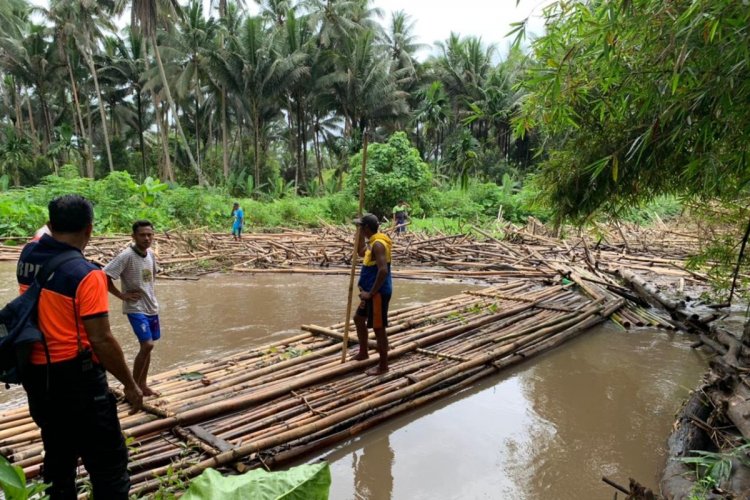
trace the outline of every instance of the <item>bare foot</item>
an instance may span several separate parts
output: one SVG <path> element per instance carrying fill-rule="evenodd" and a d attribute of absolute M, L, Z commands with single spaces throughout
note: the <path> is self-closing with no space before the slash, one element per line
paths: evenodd
<path fill-rule="evenodd" d="M 367 376 L 368 375 L 373 375 L 371 376 L 381 375 L 387 373 L 389 369 L 388 366 L 384 367 L 377 365 L 379 366 L 377 366 L 366 371 Z"/>
<path fill-rule="evenodd" d="M 155 391 L 150 388 L 146 386 L 145 387 L 141 387 L 141 390 L 144 396 L 145 397 L 150 396 L 154 396 L 158 397 L 162 395 L 159 392 Z"/>
<path fill-rule="evenodd" d="M 366 352 L 360 352 L 354 356 L 350 357 L 351 362 L 352 361 L 359 361 L 364 360 L 369 358 L 369 354 Z"/>

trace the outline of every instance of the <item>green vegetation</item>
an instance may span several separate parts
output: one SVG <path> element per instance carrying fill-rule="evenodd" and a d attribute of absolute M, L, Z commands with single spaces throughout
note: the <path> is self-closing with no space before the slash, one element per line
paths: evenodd
<path fill-rule="evenodd" d="M 518 223 L 532 215 L 544 221 L 585 220 L 600 211 L 639 222 L 680 209 L 679 197 L 695 194 L 730 199 L 745 190 L 743 126 L 745 80 L 730 80 L 744 66 L 742 9 L 726 1 L 700 7 L 643 0 L 632 2 L 553 2 L 546 10 L 547 34 L 533 42 L 530 55 L 515 47 L 501 60 L 495 47 L 475 37 L 454 35 L 437 43 L 425 61 L 418 60 L 412 21 L 406 12 L 396 12 L 382 27 L 372 0 L 260 2 L 260 15 L 249 15 L 242 2 L 214 2 L 207 12 L 202 1 L 134 2 L 134 26 L 120 30 L 114 22 L 130 2 L 86 2 L 55 0 L 32 17 L 29 0 L 8 0 L 0 8 L 0 188 L 0 234 L 26 236 L 44 221 L 44 207 L 50 196 L 70 189 L 96 199 L 99 233 L 124 231 L 132 218 L 148 217 L 161 227 L 225 228 L 230 198 L 243 200 L 248 222 L 256 227 L 342 223 L 354 214 L 364 133 L 370 138 L 366 209 L 385 216 L 401 197 L 410 202 L 413 229 L 457 230 L 499 218 Z M 727 85 L 720 85 L 721 68 L 724 51 L 733 63 Z M 722 133 L 717 113 L 731 121 L 730 133 Z M 669 44 L 671 29 L 680 43 Z M 677 27 L 663 20 L 675 15 Z M 633 78 L 641 70 L 649 78 Z"/>
<path fill-rule="evenodd" d="M 287 500 L 324 500 L 328 498 L 331 481 L 330 470 L 328 463 L 323 462 L 314 464 L 293 467 L 285 471 L 269 472 L 262 469 L 255 469 L 241 475 L 233 475 L 223 476 L 217 471 L 213 469 L 208 469 L 192 481 L 189 488 L 181 498 L 188 500 L 206 500 L 232 498 L 250 498 L 260 500 L 282 499 Z"/>
<path fill-rule="evenodd" d="M 41 500 L 49 497 L 43 494 L 49 485 L 38 482 L 34 482 L 27 484 L 25 475 L 22 468 L 18 466 L 13 466 L 4 456 L 0 455 L 0 487 L 6 499 L 21 500 Z"/>
<path fill-rule="evenodd" d="M 341 224 L 350 222 L 357 212 L 357 196 L 347 191 L 319 197 L 306 197 L 294 195 L 267 201 L 231 197 L 225 190 L 217 188 L 182 187 L 163 183 L 149 178 L 139 185 L 125 172 L 114 172 L 99 180 L 79 177 L 74 166 L 62 166 L 60 176 L 49 176 L 36 186 L 0 192 L 0 235 L 27 237 L 47 221 L 46 204 L 55 196 L 66 193 L 79 193 L 91 199 L 95 206 L 96 234 L 128 233 L 133 220 L 144 218 L 151 220 L 159 229 L 200 228 L 223 231 L 229 228 L 232 201 L 239 200 L 245 211 L 247 223 L 254 228 L 279 227 L 317 227 L 323 224 Z M 527 189 L 509 193 L 493 183 L 472 182 L 465 191 L 455 187 L 447 189 L 431 187 L 413 201 L 413 228 L 428 231 L 464 231 L 471 224 L 483 224 L 496 219 L 499 209 L 503 206 L 503 217 L 514 222 L 523 222 L 526 216 L 532 214 L 544 218 L 546 214 L 533 205 L 534 193 Z"/>
<path fill-rule="evenodd" d="M 747 161 L 750 115 L 750 81 L 747 77 L 750 55 L 745 48 L 750 42 L 750 12 L 743 3 L 730 0 L 664 2 L 659 0 L 607 1 L 595 2 L 555 1 L 545 10 L 547 33 L 533 42 L 533 63 L 522 85 L 527 94 L 521 114 L 516 117 L 516 129 L 520 134 L 530 130 L 548 137 L 547 155 L 541 166 L 541 181 L 548 199 L 561 216 L 582 220 L 601 209 L 614 212 L 667 193 L 696 200 L 719 199 L 727 206 L 747 206 L 750 167 Z"/>
<path fill-rule="evenodd" d="M 369 211 L 380 216 L 391 216 L 391 208 L 401 200 L 414 198 L 423 195 L 430 188 L 431 174 L 429 168 L 420 158 L 419 151 L 412 147 L 407 137 L 402 131 L 391 136 L 385 144 L 376 143 L 368 147 L 368 161 L 366 167 L 365 203 Z M 351 175 L 348 179 L 348 186 L 351 193 L 358 194 L 361 175 Z M 361 152 L 351 158 L 351 170 L 355 172 L 360 171 L 363 160 L 363 153 Z"/>
<path fill-rule="evenodd" d="M 750 468 L 750 460 L 747 455 L 750 450 L 750 443 L 746 443 L 726 453 L 711 452 L 700 450 L 691 450 L 692 456 L 679 458 L 681 462 L 695 466 L 696 482 L 691 492 L 690 500 L 701 500 L 709 497 L 715 488 L 719 487 L 722 483 L 730 478 L 734 460 L 745 466 Z"/>
<path fill-rule="evenodd" d="M 713 274 L 726 282 L 748 265 L 747 252 L 743 252 L 750 234 L 750 164 L 747 153 L 750 143 L 750 79 L 746 78 L 750 64 L 750 11 L 744 3 L 731 0 L 703 1 L 607 0 L 599 1 L 555 1 L 545 8 L 546 34 L 532 41 L 527 72 L 520 85 L 525 97 L 519 113 L 514 116 L 514 131 L 520 135 L 531 134 L 545 138 L 537 178 L 547 205 L 555 210 L 555 221 L 572 220 L 581 224 L 602 213 L 621 218 L 645 202 L 660 202 L 674 196 L 691 209 L 691 215 L 706 218 L 706 227 L 721 227 L 726 238 L 717 239 L 707 253 L 696 260 L 715 263 Z M 517 35 L 523 36 L 524 25 L 517 26 Z M 738 288 L 747 291 L 747 280 Z M 731 298 L 734 285 L 727 286 Z"/>

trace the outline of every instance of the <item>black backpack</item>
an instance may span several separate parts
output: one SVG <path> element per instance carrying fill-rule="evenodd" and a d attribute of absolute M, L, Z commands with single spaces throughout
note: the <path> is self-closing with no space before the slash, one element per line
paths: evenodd
<path fill-rule="evenodd" d="M 33 343 L 45 341 L 43 334 L 37 325 L 37 307 L 42 288 L 59 266 L 77 258 L 83 258 L 81 252 L 74 250 L 67 250 L 49 259 L 37 273 L 33 282 L 25 292 L 7 304 L 0 312 L 0 382 L 5 383 L 7 388 L 11 384 L 20 384 L 23 367 L 27 364 Z"/>

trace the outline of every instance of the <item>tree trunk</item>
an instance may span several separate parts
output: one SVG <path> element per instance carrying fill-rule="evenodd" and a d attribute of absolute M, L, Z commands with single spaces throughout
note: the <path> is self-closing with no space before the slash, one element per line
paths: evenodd
<path fill-rule="evenodd" d="M 298 142 L 299 144 L 298 125 L 295 130 L 294 114 L 297 114 L 292 112 L 293 106 L 291 97 L 287 96 L 287 103 L 288 110 L 287 119 L 287 124 L 289 133 L 290 151 L 291 154 L 294 159 L 295 166 L 294 185 L 296 191 L 298 188 L 300 173 L 300 160 Z"/>
<path fill-rule="evenodd" d="M 254 114 L 254 170 L 255 174 L 254 183 L 254 187 L 257 191 L 260 185 L 260 153 L 259 149 L 260 145 L 260 133 L 259 129 L 260 123 L 259 117 L 258 115 L 257 104 L 254 104 L 253 108 Z"/>
<path fill-rule="evenodd" d="M 300 172 L 299 181 L 302 185 L 306 184 L 306 156 L 305 133 L 304 110 L 301 96 L 298 95 L 297 100 L 297 144 L 299 171 Z"/>
<path fill-rule="evenodd" d="M 316 158 L 316 162 L 318 178 L 320 186 L 319 189 L 320 193 L 325 193 L 325 189 L 324 180 L 322 172 L 322 161 L 320 149 L 320 144 L 318 135 L 319 131 L 319 123 L 318 118 L 316 115 L 314 124 L 313 135 L 313 139 L 314 147 Z"/>
<path fill-rule="evenodd" d="M 245 164 L 244 150 L 243 133 L 243 119 L 240 117 L 238 117 L 238 131 L 239 147 L 238 151 L 239 159 L 239 164 L 244 166 Z M 250 195 L 250 193 L 247 194 Z"/>
<path fill-rule="evenodd" d="M 221 92 L 221 117 L 223 161 L 223 172 L 225 181 L 229 176 L 229 161 L 228 138 L 228 130 L 226 102 L 226 90 L 222 85 Z"/>
<path fill-rule="evenodd" d="M 200 108 L 203 103 L 203 95 L 201 91 L 199 77 L 196 76 L 195 89 L 195 129 L 196 151 L 196 161 L 200 170 L 202 171 L 201 147 L 202 139 L 200 121 Z M 198 75 L 197 67 L 194 74 Z M 209 141 L 210 139 L 210 133 L 209 135 Z"/>
<path fill-rule="evenodd" d="M 15 79 L 11 77 L 9 87 L 11 88 L 12 98 L 14 103 L 14 107 L 16 116 L 16 122 L 15 124 L 18 136 L 20 137 L 24 134 L 23 127 L 23 121 L 20 102 L 19 103 L 20 87 L 17 89 Z"/>
<path fill-rule="evenodd" d="M 92 57 L 88 50 L 88 47 L 79 47 L 79 50 L 83 55 L 85 61 L 93 78 L 94 85 L 97 98 L 100 117 L 102 124 L 102 130 L 104 137 L 104 144 L 108 163 L 109 171 L 113 172 L 114 170 L 110 146 L 109 136 L 105 109 L 103 100 L 99 85 L 98 78 L 94 62 Z"/>
<path fill-rule="evenodd" d="M 201 135 L 200 121 L 199 114 L 199 106 L 200 106 L 198 97 L 200 91 L 198 88 L 196 91 L 195 108 L 195 129 L 196 151 L 196 162 L 200 171 L 202 171 L 201 163 L 201 153 L 200 149 Z"/>
<path fill-rule="evenodd" d="M 87 137 L 86 129 L 84 125 L 82 114 L 78 97 L 77 87 L 73 73 L 69 55 L 66 51 L 66 64 L 71 84 L 71 88 L 74 104 L 76 114 L 78 119 L 81 136 L 84 144 L 84 153 L 86 164 L 86 173 L 87 177 L 94 178 L 94 173 L 93 156 L 91 150 L 91 145 L 90 136 Z"/>
<path fill-rule="evenodd" d="M 165 72 L 159 50 L 155 32 L 151 36 L 151 41 L 154 49 L 154 53 L 167 101 L 174 118 L 179 137 L 187 154 L 190 164 L 197 176 L 199 185 L 205 185 L 205 180 L 202 172 L 199 166 L 196 162 L 189 147 L 186 137 L 183 131 L 169 87 L 168 81 Z"/>
<path fill-rule="evenodd" d="M 143 175 L 143 179 L 148 178 L 145 156 L 145 146 L 143 124 L 142 94 L 139 87 L 136 91 L 136 98 L 138 125 L 139 144 L 141 155 L 141 159 Z"/>
<path fill-rule="evenodd" d="M 29 94 L 26 101 L 27 106 L 28 120 L 30 128 L 32 140 L 34 147 L 34 151 L 37 156 L 41 154 L 39 137 L 38 138 L 34 122 L 32 106 L 31 105 L 31 95 Z"/>
<path fill-rule="evenodd" d="M 162 109 L 162 104 L 157 94 L 154 94 L 154 105 L 156 113 L 156 122 L 158 131 L 160 135 L 164 158 L 164 165 L 162 171 L 161 177 L 163 181 L 174 181 L 174 177 L 171 165 L 168 142 L 168 135 L 166 132 L 167 125 L 165 123 L 165 118 Z"/>
<path fill-rule="evenodd" d="M 44 99 L 43 87 L 37 87 L 40 89 L 39 94 L 40 102 L 42 109 L 43 120 L 44 126 L 44 132 L 43 153 L 46 154 L 49 148 L 51 141 L 51 123 L 48 106 L 45 97 Z M 53 163 L 56 175 L 58 172 L 58 167 L 55 159 L 53 159 Z"/>

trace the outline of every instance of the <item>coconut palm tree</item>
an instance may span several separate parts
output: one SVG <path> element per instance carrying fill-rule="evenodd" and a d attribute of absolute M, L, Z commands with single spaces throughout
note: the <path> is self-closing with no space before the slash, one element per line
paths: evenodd
<path fill-rule="evenodd" d="M 304 55 L 297 53 L 283 56 L 280 49 L 280 37 L 277 31 L 266 28 L 261 17 L 248 17 L 237 36 L 229 41 L 228 50 L 221 73 L 228 89 L 239 94 L 244 105 L 244 110 L 250 121 L 253 132 L 254 162 L 254 178 L 255 186 L 260 186 L 262 169 L 265 164 L 265 157 L 268 145 L 266 138 L 269 122 L 280 114 L 279 98 L 286 90 L 308 72 L 303 64 Z"/>
<path fill-rule="evenodd" d="M 454 119 L 457 123 L 465 119 L 471 112 L 468 104 L 482 99 L 482 92 L 492 69 L 492 60 L 495 50 L 493 45 L 485 46 L 480 38 L 474 37 L 461 38 L 458 34 L 452 33 L 446 41 L 437 44 L 442 54 L 433 61 L 436 76 L 443 82 L 444 88 L 452 103 Z"/>
<path fill-rule="evenodd" d="M 379 35 L 382 29 L 377 21 L 383 14 L 383 10 L 371 6 L 373 0 L 303 0 L 302 4 L 310 14 L 308 20 L 312 30 L 317 33 L 317 42 L 323 49 L 335 49 L 339 42 L 347 38 L 356 37 L 360 32 L 368 30 Z"/>
<path fill-rule="evenodd" d="M 390 71 L 390 61 L 374 42 L 376 34 L 370 30 L 365 30 L 355 37 L 344 40 L 334 57 L 335 71 L 321 78 L 322 83 L 330 86 L 330 91 L 335 103 L 336 109 L 345 120 L 344 135 L 350 139 L 361 136 L 366 128 L 396 120 L 406 115 L 408 109 L 405 98 L 406 94 L 397 88 L 393 75 Z"/>
<path fill-rule="evenodd" d="M 418 79 L 417 71 L 418 63 L 415 57 L 416 52 L 427 46 L 417 42 L 414 34 L 415 22 L 402 10 L 393 12 L 388 28 L 383 35 L 383 43 L 392 60 L 392 70 L 402 75 L 398 86 L 404 90 L 409 90 Z"/>
<path fill-rule="evenodd" d="M 153 48 L 156 61 L 165 96 L 174 119 L 178 134 L 190 164 L 196 174 L 199 185 L 205 185 L 206 181 L 202 171 L 193 156 L 181 124 L 174 100 L 172 96 L 161 55 L 157 38 L 157 27 L 158 23 L 173 24 L 182 15 L 178 0 L 133 0 L 131 11 L 132 17 L 132 27 L 150 41 Z"/>
<path fill-rule="evenodd" d="M 143 77 L 146 72 L 148 64 L 147 46 L 142 36 L 131 29 L 126 29 L 124 38 L 117 37 L 109 38 L 106 42 L 111 53 L 108 63 L 103 66 L 102 77 L 113 86 L 119 86 L 135 97 L 135 110 L 136 118 L 135 122 L 138 138 L 142 170 L 144 179 L 148 176 L 146 161 L 146 155 L 144 133 L 146 129 L 144 101 L 144 84 Z"/>
<path fill-rule="evenodd" d="M 46 16 L 55 24 L 57 34 L 64 40 L 72 40 L 82 57 L 88 68 L 94 84 L 101 122 L 101 127 L 109 171 L 114 171 L 106 113 L 98 78 L 98 73 L 94 60 L 94 53 L 99 41 L 104 38 L 104 29 L 112 33 L 115 29 L 110 20 L 115 13 L 114 3 L 108 2 L 82 2 L 78 0 L 52 0 Z"/>
<path fill-rule="evenodd" d="M 450 111 L 450 102 L 444 90 L 442 82 L 436 80 L 418 92 L 419 102 L 414 119 L 417 129 L 422 125 L 422 133 L 425 137 L 425 143 L 432 142 L 432 148 L 423 152 L 425 159 L 428 161 L 431 153 L 433 163 L 436 167 L 441 156 L 443 141 L 451 120 Z"/>
<path fill-rule="evenodd" d="M 203 14 L 203 5 L 201 0 L 192 0 L 185 11 L 174 34 L 168 41 L 170 51 L 180 55 L 179 59 L 171 63 L 175 66 L 171 73 L 174 83 L 176 98 L 183 101 L 191 98 L 194 112 L 194 120 L 196 147 L 195 156 L 198 168 L 202 170 L 201 161 L 201 121 L 198 116 L 204 100 L 203 84 L 209 82 L 210 63 L 211 55 L 216 47 L 216 36 L 220 27 L 213 17 L 206 18 Z"/>
<path fill-rule="evenodd" d="M 4 139 L 0 145 L 0 173 L 11 174 L 15 186 L 19 188 L 21 184 L 20 179 L 21 171 L 31 165 L 31 144 L 27 138 L 19 135 L 17 130 L 13 127 L 9 127 L 5 130 Z"/>
<path fill-rule="evenodd" d="M 223 51 L 226 45 L 225 41 L 228 36 L 235 32 L 237 24 L 232 22 L 239 17 L 236 14 L 239 7 L 238 3 L 232 4 L 231 12 L 227 0 L 218 0 L 219 25 L 218 40 L 218 46 L 219 50 L 213 54 L 218 56 L 217 52 Z M 222 154 L 223 173 L 225 182 L 229 177 L 229 127 L 227 109 L 227 91 L 223 84 L 218 83 L 219 93 L 221 118 Z M 211 60 L 216 61 L 215 57 Z"/>
<path fill-rule="evenodd" d="M 47 27 L 31 23 L 26 34 L 19 38 L 4 37 L 0 38 L 0 63 L 5 71 L 12 75 L 19 82 L 28 87 L 32 87 L 41 107 L 43 128 L 42 153 L 46 152 L 52 139 L 52 117 L 50 108 L 51 90 L 59 80 L 58 76 L 63 66 L 57 57 L 57 51 L 54 43 L 49 40 Z"/>

